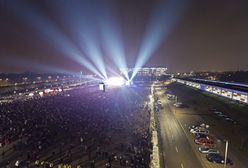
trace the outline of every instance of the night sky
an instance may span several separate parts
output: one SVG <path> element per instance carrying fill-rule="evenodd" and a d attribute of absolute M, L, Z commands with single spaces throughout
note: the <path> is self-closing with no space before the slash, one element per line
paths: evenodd
<path fill-rule="evenodd" d="M 88 69 L 70 56 L 65 52 L 74 52 L 74 48 L 79 50 L 84 58 L 94 63 L 87 55 L 84 45 L 87 40 L 82 43 L 78 40 L 81 36 L 74 30 L 79 30 L 78 26 L 82 26 L 82 36 L 89 34 L 87 37 L 93 37 L 96 45 L 102 54 L 105 67 L 110 68 L 115 66 L 114 61 L 109 57 L 109 53 L 105 47 L 106 39 L 106 35 L 102 35 L 99 29 L 99 22 L 106 23 L 107 27 L 115 25 L 120 35 L 119 42 L 124 49 L 127 65 L 131 67 L 135 65 L 136 58 L 147 29 L 152 23 L 150 19 L 155 10 L 161 10 L 157 16 L 157 20 L 165 21 L 164 19 L 173 20 L 166 23 L 165 29 L 161 28 L 164 34 L 159 41 L 145 66 L 167 66 L 170 72 L 208 71 L 248 70 L 248 5 L 247 1 L 237 0 L 178 0 L 179 7 L 173 6 L 171 18 L 166 17 L 163 12 L 168 9 L 159 6 L 159 0 L 85 0 L 78 1 L 72 0 L 66 2 L 61 0 L 28 1 L 18 0 L 0 0 L 0 72 L 12 72 L 54 70 L 77 71 Z M 115 35 L 114 31 L 108 29 L 110 36 Z M 115 42 L 109 45 L 116 49 Z M 173 13 L 178 15 L 176 18 Z M 67 43 L 62 44 L 63 40 Z"/>

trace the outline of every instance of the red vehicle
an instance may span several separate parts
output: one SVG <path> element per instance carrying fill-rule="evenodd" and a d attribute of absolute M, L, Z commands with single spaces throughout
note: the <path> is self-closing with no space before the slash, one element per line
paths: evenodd
<path fill-rule="evenodd" d="M 203 138 L 211 140 L 214 140 L 214 137 L 210 135 L 202 134 L 195 134 L 195 139 L 199 139 Z"/>
<path fill-rule="evenodd" d="M 195 143 L 199 145 L 203 145 L 209 147 L 213 147 L 214 146 L 214 142 L 213 139 L 207 138 L 198 138 L 200 139 L 195 139 Z"/>

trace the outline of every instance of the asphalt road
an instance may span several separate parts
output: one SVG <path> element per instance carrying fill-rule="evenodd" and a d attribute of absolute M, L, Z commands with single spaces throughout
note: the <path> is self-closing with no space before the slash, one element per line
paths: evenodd
<path fill-rule="evenodd" d="M 224 166 L 221 164 L 216 164 L 206 161 L 205 155 L 201 154 L 197 151 L 199 146 L 195 144 L 193 136 L 189 133 L 188 128 L 190 125 L 198 123 L 206 123 L 210 125 L 210 132 L 215 138 L 216 146 L 218 150 L 220 150 L 221 154 L 224 155 L 224 151 L 225 145 L 224 140 L 229 139 L 231 143 L 228 153 L 228 157 L 230 157 L 235 164 L 232 166 L 228 166 L 226 167 L 239 168 L 247 168 L 248 164 L 246 155 L 238 151 L 238 147 L 232 138 L 237 136 L 228 136 L 227 133 L 241 135 L 237 132 L 238 128 L 237 128 L 214 119 L 211 114 L 204 112 L 204 106 L 207 110 L 207 106 L 210 101 L 200 98 L 192 93 L 181 93 L 185 95 L 183 102 L 187 99 L 193 99 L 197 102 L 194 104 L 189 104 L 189 108 L 175 108 L 173 105 L 174 102 L 168 101 L 164 93 L 165 90 L 161 90 L 158 86 L 157 90 L 157 94 L 159 98 L 162 103 L 163 109 L 159 113 L 160 124 L 161 132 L 161 136 L 163 149 L 162 150 L 165 164 L 166 168 L 175 168 L 179 167 L 184 168 L 221 168 Z M 216 105 L 213 100 L 210 105 Z"/>
<path fill-rule="evenodd" d="M 173 111 L 165 98 L 160 94 L 159 98 L 162 102 L 163 108 L 160 112 L 159 115 L 161 134 L 162 143 L 163 149 L 163 154 L 165 166 L 167 168 L 201 168 L 203 167 L 201 163 L 198 159 L 195 153 L 194 149 L 192 149 L 191 145 L 188 140 L 186 136 L 187 132 L 186 131 L 180 124 L 176 118 Z"/>

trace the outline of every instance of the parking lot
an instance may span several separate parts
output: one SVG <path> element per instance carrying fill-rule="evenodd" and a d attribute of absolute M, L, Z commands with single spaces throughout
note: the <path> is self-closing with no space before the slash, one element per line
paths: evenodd
<path fill-rule="evenodd" d="M 158 89 L 157 93 L 163 103 L 164 109 L 160 109 L 161 127 L 162 131 L 161 132 L 164 140 L 165 154 L 166 156 L 166 146 L 175 146 L 175 152 L 179 155 L 185 151 L 189 151 L 188 154 L 195 159 L 191 159 L 192 162 L 200 162 L 200 167 L 222 167 L 223 165 L 207 161 L 206 154 L 199 153 L 199 147 L 208 145 L 212 148 L 218 150 L 221 156 L 224 156 L 226 141 L 228 140 L 229 144 L 228 151 L 228 156 L 234 164 L 230 167 L 245 168 L 248 162 L 245 149 L 241 142 L 241 140 L 236 137 L 241 137 L 242 131 L 240 121 L 235 118 L 224 110 L 222 106 L 220 106 L 218 101 L 210 97 L 205 96 L 198 92 L 184 86 L 175 85 L 173 84 L 167 88 L 176 95 L 177 99 L 168 98 L 164 89 Z M 209 135 L 209 137 L 198 137 L 190 132 L 189 127 L 196 125 L 200 126 L 203 123 L 209 127 L 207 129 L 203 128 L 195 129 Z M 165 159 L 169 166 L 171 165 L 175 166 L 175 164 L 180 166 L 182 161 L 184 166 L 185 167 L 191 166 L 185 159 L 181 160 L 181 158 L 175 163 L 169 163 L 171 154 L 169 150 Z M 188 142 L 180 146 L 180 142 L 183 141 L 177 134 L 181 134 L 181 131 Z M 176 103 L 182 103 L 185 107 L 177 107 Z M 201 145 L 196 145 L 196 139 L 200 138 L 204 138 L 197 143 Z M 178 125 L 180 126 L 177 131 L 175 129 L 173 125 Z M 173 124 L 173 117 L 177 120 L 176 124 Z M 179 145 L 175 145 L 176 141 L 178 141 Z M 172 116 L 169 121 L 168 118 L 169 116 Z M 247 134 L 243 134 L 244 138 Z M 177 136 L 179 140 L 175 140 Z M 169 143 L 171 138 L 172 143 Z M 220 113 L 214 113 L 216 112 L 222 112 Z M 172 115 L 167 113 L 172 113 Z"/>

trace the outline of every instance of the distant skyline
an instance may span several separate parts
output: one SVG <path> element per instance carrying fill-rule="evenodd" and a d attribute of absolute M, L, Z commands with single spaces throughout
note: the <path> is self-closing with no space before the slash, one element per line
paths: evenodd
<path fill-rule="evenodd" d="M 99 50 L 105 65 L 106 70 L 113 68 L 114 71 L 118 68 L 110 55 L 112 53 L 119 53 L 118 47 L 113 37 L 120 33 L 119 43 L 123 45 L 127 66 L 130 67 L 134 66 L 141 44 L 147 29 L 151 23 L 149 19 L 160 0 L 104 0 L 100 2 L 96 0 L 82 0 L 80 4 L 83 5 L 74 9 L 68 7 L 66 1 L 52 1 L 46 0 L 42 1 L 22 0 L 0 0 L 0 20 L 1 24 L 0 29 L 0 72 L 49 71 L 48 70 L 78 72 L 82 70 L 88 71 L 86 67 L 81 65 L 87 60 L 93 64 L 101 65 L 92 58 L 86 56 L 89 49 L 96 51 L 92 46 L 88 46 L 88 51 L 85 47 L 86 43 L 94 44 Z M 193 0 L 177 0 L 184 3 L 183 8 L 180 8 L 180 17 L 171 16 L 175 21 L 162 13 L 156 17 L 162 22 L 166 19 L 173 20 L 163 27 L 155 27 L 155 29 L 161 29 L 167 33 L 162 37 L 152 55 L 144 65 L 148 67 L 153 66 L 167 67 L 169 72 L 212 71 L 225 71 L 248 70 L 248 2 L 241 0 L 209 0 L 205 1 Z M 68 44 L 76 48 L 83 56 L 85 60 L 81 63 L 66 56 L 66 53 L 75 52 L 69 46 L 67 49 Z M 110 34 L 99 33 L 99 24 L 102 22 L 106 24 L 113 23 L 116 25 L 118 32 L 110 30 L 105 30 Z M 77 38 L 82 34 L 75 33 L 77 29 L 76 25 L 83 26 L 82 36 L 88 39 L 80 43 Z M 111 50 L 106 50 L 106 36 L 111 38 L 113 43 L 109 44 Z M 110 8 L 111 17 L 106 17 Z M 151 33 L 151 44 L 155 35 Z M 73 8 L 73 3 L 77 6 L 76 1 L 71 1 Z M 160 11 L 167 10 L 166 6 Z M 79 15 L 83 10 L 84 16 Z M 72 43 L 63 43 L 63 39 L 65 42 L 69 41 Z M 95 38 L 92 43 L 91 37 Z M 71 11 L 74 15 L 69 15 Z M 93 57 L 99 53 L 94 53 Z M 174 14 L 178 14 L 177 10 Z"/>

